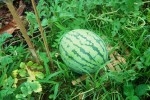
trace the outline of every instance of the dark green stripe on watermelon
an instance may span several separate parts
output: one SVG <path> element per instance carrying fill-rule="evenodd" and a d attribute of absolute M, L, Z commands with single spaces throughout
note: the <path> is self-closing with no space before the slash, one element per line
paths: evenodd
<path fill-rule="evenodd" d="M 71 42 L 72 42 L 72 43 L 74 47 L 75 45 L 75 48 L 79 48 L 81 53 L 87 55 L 88 55 L 90 61 L 91 60 L 92 61 L 92 59 L 94 63 L 98 61 L 96 61 L 94 56 L 93 58 L 90 53 L 86 52 L 86 50 L 84 48 L 80 47 L 77 45 L 73 43 L 72 40 L 67 37 L 64 37 Z M 82 57 L 79 52 L 76 54 L 79 54 L 77 55 L 81 57 L 79 58 L 83 58 L 82 59 L 91 64 L 93 62 L 88 62 L 89 61 L 85 60 L 86 59 Z M 89 46 L 91 47 L 91 45 L 86 45 Z M 74 36 L 75 37 L 76 39 L 76 36 Z M 99 54 L 98 52 L 98 54 L 97 57 Z M 78 39 L 79 38 L 77 38 L 77 39 Z M 80 40 L 80 42 L 81 42 L 81 41 Z M 94 48 L 95 48 L 95 47 L 94 46 Z M 93 50 L 94 50 L 94 49 L 93 48 Z M 97 50 L 96 51 L 97 53 Z M 77 52 L 77 51 L 76 50 L 76 52 Z M 101 56 L 102 56 L 102 55 L 101 54 Z M 104 59 L 103 58 L 103 60 L 104 60 Z"/>
<path fill-rule="evenodd" d="M 76 34 L 70 34 L 73 36 L 77 39 L 79 40 L 83 40 L 78 37 L 81 36 L 81 38 L 86 39 L 86 41 L 90 42 L 91 43 L 92 43 L 92 46 L 90 45 L 86 45 L 92 47 L 93 50 L 97 52 L 99 56 L 100 55 L 102 58 L 104 63 L 105 61 L 105 59 L 101 56 L 103 56 L 101 52 L 100 54 L 100 52 L 96 46 L 94 45 L 95 44 L 91 42 L 93 41 L 88 40 L 85 36 L 80 34 L 81 33 Z M 101 40 L 100 42 L 100 39 L 98 40 L 94 38 L 95 39 L 97 43 L 104 42 Z M 104 48 L 105 49 L 102 45 L 99 46 L 102 48 L 103 52 L 105 52 Z M 85 53 L 85 50 L 81 47 L 80 48 L 84 50 Z M 82 41 L 79 42 L 82 44 Z M 92 59 L 94 58 L 92 57 L 91 57 Z M 89 53 L 88 54 L 91 56 Z M 72 42 L 71 40 L 70 42 Z M 76 31 L 76 33 L 77 33 L 77 32 Z"/>
<path fill-rule="evenodd" d="M 96 41 L 97 43 L 101 43 L 105 45 L 104 41 L 100 39 L 98 39 L 94 37 L 93 37 Z M 105 46 L 101 46 L 103 50 L 103 52 L 107 52 L 106 47 Z M 103 57 L 107 57 L 108 55 L 108 53 L 104 53 L 107 54 Z M 104 61 L 107 61 L 107 58 L 104 58 Z"/>
<path fill-rule="evenodd" d="M 81 63 L 80 63 L 81 62 L 76 60 L 76 59 L 74 59 L 74 57 L 68 55 L 67 57 L 80 65 L 79 67 L 77 66 L 76 67 L 80 68 L 81 70 L 80 70 L 80 73 L 83 73 L 82 69 L 85 70 L 85 71 L 90 72 L 90 70 L 95 68 L 91 68 L 91 66 L 88 66 Z M 67 53 L 62 45 L 60 45 L 63 50 L 67 56 Z M 65 63 L 68 59 L 63 59 Z M 80 66 L 82 66 L 82 68 L 80 68 Z M 89 67 L 91 68 L 89 71 Z M 71 64 L 68 64 L 71 65 Z M 69 63 L 69 62 L 68 62 Z M 71 66 L 70 66 L 71 67 Z M 84 67 L 85 66 L 85 67 Z"/>
<path fill-rule="evenodd" d="M 74 56 L 78 56 L 78 58 L 81 58 L 82 59 L 82 61 L 85 61 L 85 63 L 89 63 L 87 65 L 92 65 L 92 66 L 96 66 L 97 65 L 92 63 L 92 59 L 95 60 L 91 57 L 90 61 L 91 60 L 91 62 L 88 61 L 89 61 L 84 58 L 79 53 L 77 53 L 77 51 L 74 49 L 71 52 L 73 52 L 74 53 Z M 89 53 L 86 53 L 84 49 L 74 44 L 74 46 L 78 47 L 82 53 L 89 56 L 92 56 Z M 66 55 L 69 56 L 69 58 L 71 58 L 72 59 L 75 60 L 75 61 L 78 62 L 78 61 L 76 61 L 76 60 L 78 60 L 78 59 L 75 59 L 72 57 L 68 55 L 68 53 L 65 51 L 64 47 L 62 45 L 63 51 L 65 51 Z M 91 66 L 89 66 L 92 70 L 93 68 Z M 69 38 L 67 38 L 71 42 L 71 40 Z M 79 61 L 80 62 L 80 61 Z"/>

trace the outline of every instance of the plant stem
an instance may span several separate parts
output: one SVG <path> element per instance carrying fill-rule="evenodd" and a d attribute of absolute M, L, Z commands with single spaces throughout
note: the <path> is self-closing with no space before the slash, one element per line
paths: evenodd
<path fill-rule="evenodd" d="M 50 54 L 50 52 L 47 41 L 46 35 L 44 33 L 43 28 L 41 24 L 41 23 L 38 12 L 37 11 L 35 4 L 35 1 L 33 0 L 31 0 L 32 4 L 36 17 L 37 23 L 38 21 L 39 28 L 41 35 L 41 36 L 43 40 L 46 51 L 48 57 L 50 61 L 52 70 L 54 69 L 53 66 L 53 62 L 52 58 Z"/>
<path fill-rule="evenodd" d="M 38 64 L 40 62 L 37 54 L 34 47 L 33 46 L 33 45 L 30 39 L 24 26 L 21 19 L 20 18 L 17 13 L 15 9 L 11 0 L 6 0 L 5 2 L 12 15 L 14 19 L 17 24 L 18 28 L 19 27 L 22 34 L 25 39 L 26 42 L 29 47 L 30 52 L 31 50 L 32 55 L 35 59 Z"/>

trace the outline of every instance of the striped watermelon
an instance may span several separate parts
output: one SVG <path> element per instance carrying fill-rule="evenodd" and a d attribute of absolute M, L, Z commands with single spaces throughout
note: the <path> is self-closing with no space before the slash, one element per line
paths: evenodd
<path fill-rule="evenodd" d="M 108 55 L 104 41 L 98 36 L 94 33 L 90 31 L 83 29 L 75 29 L 63 35 L 63 37 L 61 39 L 59 47 L 60 55 L 65 64 L 69 67 L 75 72 L 82 74 L 87 73 L 93 73 L 95 72 L 107 61 Z"/>

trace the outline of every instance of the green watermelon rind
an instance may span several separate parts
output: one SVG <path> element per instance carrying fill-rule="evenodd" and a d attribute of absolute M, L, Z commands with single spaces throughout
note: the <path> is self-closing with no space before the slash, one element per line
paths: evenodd
<path fill-rule="evenodd" d="M 73 30 L 63 35 L 60 42 L 59 49 L 61 57 L 65 64 L 73 70 L 73 71 L 81 74 L 86 73 L 93 73 L 95 72 L 107 61 L 108 57 L 108 53 L 106 49 L 106 46 L 104 42 L 99 36 L 92 32 L 84 29 L 75 29 L 77 30 Z"/>

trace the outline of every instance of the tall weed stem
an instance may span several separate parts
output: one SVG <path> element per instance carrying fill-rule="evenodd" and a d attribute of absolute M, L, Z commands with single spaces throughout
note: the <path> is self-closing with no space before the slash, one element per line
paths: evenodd
<path fill-rule="evenodd" d="M 53 70 L 53 63 L 52 58 L 50 54 L 50 52 L 47 41 L 46 35 L 44 33 L 43 28 L 41 24 L 41 23 L 38 12 L 37 13 L 36 5 L 34 0 L 31 0 L 34 11 L 36 16 L 36 20 L 37 20 L 39 26 L 39 30 L 41 34 L 41 36 L 43 40 L 46 51 L 48 57 L 50 61 L 52 70 Z"/>
<path fill-rule="evenodd" d="M 19 27 L 22 34 L 25 39 L 26 42 L 29 47 L 30 52 L 31 50 L 32 55 L 35 59 L 37 63 L 40 63 L 38 56 L 32 43 L 28 35 L 24 25 L 23 25 L 22 21 L 18 15 L 13 5 L 12 0 L 5 0 L 5 2 L 14 19 L 17 24 L 18 28 Z"/>

